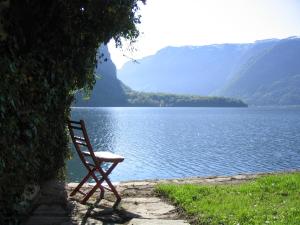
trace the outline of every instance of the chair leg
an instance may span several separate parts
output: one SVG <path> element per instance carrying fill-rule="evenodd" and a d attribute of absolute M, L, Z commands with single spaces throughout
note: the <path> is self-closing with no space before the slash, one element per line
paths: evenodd
<path fill-rule="evenodd" d="M 118 210 L 118 207 L 121 201 L 121 197 L 120 199 L 117 199 L 112 208 L 116 210 L 117 208 Z"/>
<path fill-rule="evenodd" d="M 93 173 L 94 173 L 95 169 L 94 167 L 93 169 L 89 171 L 89 172 L 83 179 L 70 194 L 70 196 L 72 196 L 76 194 L 80 189 L 83 185 L 90 177 Z"/>
<path fill-rule="evenodd" d="M 104 179 L 110 188 L 113 193 L 117 199 L 118 200 L 119 200 L 120 202 L 121 198 L 115 187 L 113 185 L 108 177 L 107 177 Z"/>
<path fill-rule="evenodd" d="M 109 175 L 117 165 L 119 163 L 115 162 L 111 166 L 107 171 L 104 171 L 100 166 L 100 165 L 96 167 L 89 171 L 89 172 L 86 176 L 74 190 L 70 195 L 74 195 L 91 176 L 92 176 L 96 183 L 94 187 L 88 192 L 81 202 L 83 204 L 85 204 L 92 195 L 96 192 L 97 188 L 101 189 L 100 190 L 100 201 L 104 196 L 104 191 L 105 191 L 102 185 L 103 182 L 105 181 L 108 185 L 110 189 L 113 193 L 115 196 L 117 200 L 114 204 L 113 208 L 116 208 L 119 204 L 121 202 L 121 198 L 115 187 L 113 185 L 108 177 Z M 97 171 L 101 174 L 101 179 L 98 179 L 96 175 L 95 176 L 95 171 Z"/>
<path fill-rule="evenodd" d="M 113 185 L 108 177 L 109 175 L 116 166 L 117 166 L 118 162 L 114 162 L 116 163 L 113 163 L 109 169 L 105 172 L 100 166 L 98 169 L 98 170 L 102 177 L 99 182 L 100 182 L 100 184 L 104 182 L 105 181 L 108 185 L 109 186 L 111 191 L 112 191 L 116 198 L 117 199 L 114 205 L 114 208 L 120 203 L 121 199 L 121 198 L 115 187 Z"/>
<path fill-rule="evenodd" d="M 106 181 L 111 189 L 111 190 L 115 196 L 116 197 L 116 201 L 113 206 L 114 209 L 116 209 L 121 201 L 121 198 L 115 187 L 113 186 L 109 179 L 106 180 Z"/>
<path fill-rule="evenodd" d="M 104 191 L 105 191 L 101 184 L 101 183 L 98 179 L 94 173 L 91 174 L 91 175 L 95 181 L 96 183 L 94 187 L 90 190 L 81 202 L 83 204 L 85 204 L 90 197 L 96 192 L 97 188 L 101 189 L 100 190 L 100 199 L 101 201 L 104 196 Z"/>

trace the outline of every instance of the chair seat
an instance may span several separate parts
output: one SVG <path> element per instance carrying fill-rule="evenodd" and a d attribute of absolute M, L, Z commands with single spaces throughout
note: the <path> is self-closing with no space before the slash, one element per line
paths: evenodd
<path fill-rule="evenodd" d="M 124 159 L 125 158 L 121 156 L 110 152 L 104 151 L 95 151 L 94 153 L 97 159 L 101 161 L 108 162 L 122 162 Z M 83 151 L 83 155 L 84 154 L 88 156 L 91 156 L 90 153 L 91 152 Z"/>

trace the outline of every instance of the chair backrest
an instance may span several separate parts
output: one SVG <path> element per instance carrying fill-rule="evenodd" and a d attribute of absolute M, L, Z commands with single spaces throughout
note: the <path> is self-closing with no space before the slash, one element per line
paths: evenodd
<path fill-rule="evenodd" d="M 98 162 L 96 158 L 91 144 L 86 130 L 84 121 L 82 120 L 78 121 L 68 120 L 68 127 L 72 141 L 79 156 L 84 165 L 85 165 L 89 170 L 91 165 L 93 167 L 98 164 Z M 91 164 L 89 156 L 92 158 L 94 164 Z M 87 149 L 89 154 L 87 154 L 87 153 L 86 149 Z"/>

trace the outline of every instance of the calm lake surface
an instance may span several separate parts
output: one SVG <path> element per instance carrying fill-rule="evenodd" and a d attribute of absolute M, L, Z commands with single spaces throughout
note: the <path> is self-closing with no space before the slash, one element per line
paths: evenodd
<path fill-rule="evenodd" d="M 232 175 L 242 173 L 246 173 L 300 169 L 300 107 L 275 108 L 267 107 L 252 107 L 248 108 L 72 108 L 72 116 L 74 120 L 84 119 L 94 149 L 107 150 L 125 156 L 125 160 L 115 169 L 110 177 L 115 181 L 119 181 L 160 178 L 178 178 L 196 176 L 221 175 Z M 69 181 L 80 181 L 86 172 L 78 158 L 73 146 L 74 158 L 68 162 L 68 171 Z"/>

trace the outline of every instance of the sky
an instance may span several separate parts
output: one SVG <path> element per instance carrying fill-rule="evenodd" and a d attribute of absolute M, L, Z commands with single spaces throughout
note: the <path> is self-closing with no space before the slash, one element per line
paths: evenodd
<path fill-rule="evenodd" d="M 274 38 L 286 38 L 292 36 L 300 36 L 300 0 L 147 0 L 147 5 L 140 5 L 141 23 L 138 27 L 141 34 L 133 46 L 135 50 L 127 50 L 132 48 L 128 43 L 124 42 L 123 49 L 116 49 L 113 40 L 108 44 L 112 59 L 119 70 L 124 63 L 131 59 L 139 59 L 149 55 L 153 55 L 159 50 L 168 46 L 184 46 L 191 45 L 195 46 L 211 44 L 230 43 L 249 43 L 258 40 Z"/>

